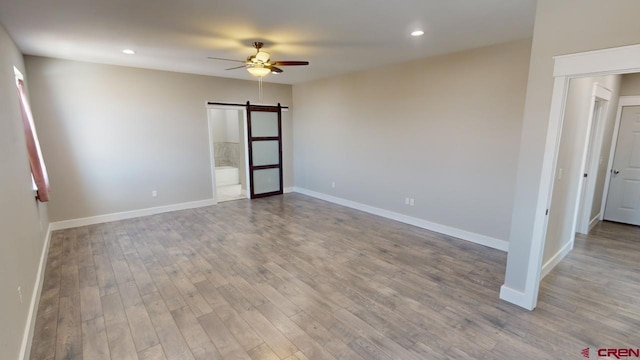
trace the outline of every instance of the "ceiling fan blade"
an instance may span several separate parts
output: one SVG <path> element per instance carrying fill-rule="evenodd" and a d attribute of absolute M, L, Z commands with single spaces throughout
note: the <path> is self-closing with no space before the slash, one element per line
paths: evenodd
<path fill-rule="evenodd" d="M 273 65 L 282 66 L 300 66 L 309 65 L 309 62 L 307 61 L 277 61 L 273 62 Z"/>
<path fill-rule="evenodd" d="M 283 72 L 283 70 L 275 66 L 272 65 L 268 67 L 270 68 L 272 72 L 277 73 L 278 73 L 278 74 Z"/>
<path fill-rule="evenodd" d="M 245 68 L 246 66 L 247 65 L 242 65 L 240 66 L 235 67 L 224 69 L 227 70 L 232 70 L 241 68 Z"/>
<path fill-rule="evenodd" d="M 242 60 L 238 60 L 222 58 L 212 57 L 208 57 L 208 59 L 219 60 L 227 61 L 238 62 L 244 63 L 246 61 Z"/>

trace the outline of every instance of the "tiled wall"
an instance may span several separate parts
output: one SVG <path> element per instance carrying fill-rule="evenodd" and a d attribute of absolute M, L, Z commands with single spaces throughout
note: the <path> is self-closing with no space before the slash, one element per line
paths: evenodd
<path fill-rule="evenodd" d="M 238 143 L 222 142 L 214 142 L 215 165 L 216 167 L 225 166 L 230 166 L 238 168 L 239 166 L 240 149 Z"/>

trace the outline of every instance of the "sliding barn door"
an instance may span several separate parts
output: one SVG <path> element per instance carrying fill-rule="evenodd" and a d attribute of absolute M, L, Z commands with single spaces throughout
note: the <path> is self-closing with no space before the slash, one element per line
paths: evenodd
<path fill-rule="evenodd" d="M 282 146 L 281 106 L 260 106 L 247 104 L 249 165 L 250 174 L 250 193 L 252 199 L 262 197 L 274 195 L 283 194 Z"/>

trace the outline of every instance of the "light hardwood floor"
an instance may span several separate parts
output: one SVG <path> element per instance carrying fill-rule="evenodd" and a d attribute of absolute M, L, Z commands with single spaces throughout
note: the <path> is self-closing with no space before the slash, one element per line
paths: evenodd
<path fill-rule="evenodd" d="M 640 347 L 640 274 L 638 270 L 640 230 L 636 227 L 607 223 L 599 225 L 589 237 L 578 237 L 575 250 L 543 282 L 538 309 L 531 313 L 497 299 L 506 264 L 506 253 L 296 194 L 290 194 L 251 201 L 242 200 L 209 207 L 54 232 L 52 237 L 31 354 L 32 359 L 406 359 L 581 359 L 580 352 L 585 347 Z"/>

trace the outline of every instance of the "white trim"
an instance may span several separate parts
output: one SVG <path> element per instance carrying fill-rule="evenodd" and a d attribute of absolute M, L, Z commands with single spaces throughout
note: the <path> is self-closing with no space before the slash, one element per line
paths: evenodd
<path fill-rule="evenodd" d="M 593 85 L 592 93 L 592 97 L 594 97 L 602 99 L 608 101 L 610 101 L 612 97 L 612 90 L 596 82 Z"/>
<path fill-rule="evenodd" d="M 61 221 L 50 223 L 51 231 L 78 227 L 122 220 L 140 217 L 175 211 L 197 208 L 216 205 L 215 199 L 209 199 L 207 200 L 202 200 L 150 208 L 141 209 L 95 216 Z"/>
<path fill-rule="evenodd" d="M 283 191 L 285 194 L 288 193 L 292 193 L 296 190 L 295 189 L 294 187 L 285 187 L 283 190 Z"/>
<path fill-rule="evenodd" d="M 588 231 L 591 231 L 598 223 L 602 218 L 602 214 L 600 213 L 598 213 L 594 218 L 590 220 L 589 225 Z"/>
<path fill-rule="evenodd" d="M 558 56 L 554 57 L 554 81 L 548 125 L 537 199 L 530 245 L 526 279 L 524 284 L 515 284 L 519 289 L 522 285 L 524 299 L 519 299 L 517 304 L 526 308 L 534 308 L 537 301 L 539 288 L 546 231 L 549 217 L 545 215 L 551 201 L 560 135 L 565 109 L 568 85 L 571 78 L 640 72 L 640 44 L 622 47 Z M 520 272 L 520 268 L 508 268 L 506 272 Z M 507 292 L 504 296 L 511 296 Z M 519 304 L 532 305 L 531 307 Z M 509 278 L 508 273 L 504 278 Z"/>
<path fill-rule="evenodd" d="M 544 156 L 541 172 L 537 203 L 532 235 L 532 239 L 528 262 L 526 281 L 523 292 L 512 289 L 528 299 L 521 299 L 513 303 L 530 310 L 536 307 L 537 301 L 544 249 L 544 240 L 546 235 L 548 223 L 548 212 L 555 181 L 555 171 L 557 163 L 557 153 L 560 145 L 562 124 L 565 110 L 565 101 L 568 91 L 570 78 L 562 77 L 554 80 L 553 94 L 562 94 L 552 99 Z M 512 302 L 503 296 L 502 290 L 500 297 L 504 300 Z M 511 288 L 504 283 L 503 287 Z"/>
<path fill-rule="evenodd" d="M 558 264 L 570 253 L 573 248 L 574 240 L 567 243 L 555 254 L 542 266 L 541 275 L 541 280 L 550 273 L 553 268 Z"/>
<path fill-rule="evenodd" d="M 618 106 L 619 108 L 627 106 L 639 106 L 640 104 L 640 96 L 621 96 L 619 97 Z"/>
<path fill-rule="evenodd" d="M 211 116 L 210 109 L 207 109 L 208 134 L 209 136 L 208 140 L 209 144 L 210 154 L 210 162 L 209 162 L 211 174 L 212 186 L 212 198 L 215 204 L 217 204 L 217 188 L 216 184 L 215 163 L 215 152 L 213 122 Z"/>
<path fill-rule="evenodd" d="M 511 288 L 503 284 L 500 289 L 500 299 L 504 300 L 511 303 L 519 306 L 528 310 L 533 310 L 535 307 L 535 302 L 532 303 L 530 298 L 525 293 Z"/>
<path fill-rule="evenodd" d="M 617 143 L 623 107 L 630 106 L 640 106 L 640 96 L 620 96 L 618 102 L 618 107 L 614 127 L 608 161 L 601 207 L 600 214 L 600 220 L 604 219 L 605 212 L 611 178 L 611 170 L 613 169 L 613 165 Z"/>
<path fill-rule="evenodd" d="M 52 230 L 51 224 L 49 224 L 45 237 L 36 278 L 34 286 L 29 310 L 26 325 L 23 336 L 19 359 L 28 360 L 30 357 L 30 353 L 34 334 L 38 308 L 44 280 L 44 273 L 46 269 L 46 265 L 48 254 Z"/>
<path fill-rule="evenodd" d="M 247 112 L 246 107 L 242 111 L 244 124 L 243 128 L 244 144 L 244 157 L 245 177 L 245 183 L 246 189 L 244 194 L 247 199 L 251 200 L 251 178 L 249 160 L 249 144 L 248 125 L 249 127 L 248 120 L 248 116 Z"/>
<path fill-rule="evenodd" d="M 383 209 L 341 198 L 294 186 L 293 191 L 302 194 L 358 210 L 425 229 L 454 237 L 502 251 L 508 251 L 508 241 L 502 240 L 452 227 L 431 222 L 421 219 Z"/>
<path fill-rule="evenodd" d="M 564 55 L 554 56 L 554 77 L 567 76 L 575 77 L 590 76 L 605 74 L 607 75 L 640 72 L 640 64 L 638 60 L 640 57 L 640 45 L 631 45 L 614 48 L 604 49 Z"/>

